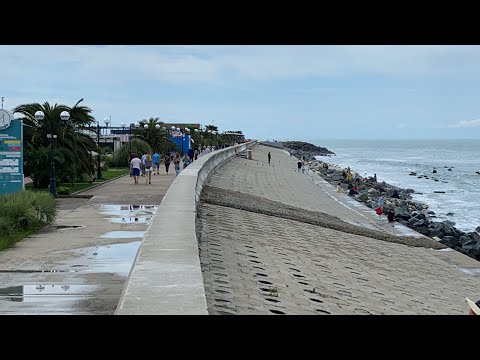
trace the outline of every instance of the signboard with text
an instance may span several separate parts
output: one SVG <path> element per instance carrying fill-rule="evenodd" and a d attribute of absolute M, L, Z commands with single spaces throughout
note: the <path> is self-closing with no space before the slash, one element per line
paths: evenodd
<path fill-rule="evenodd" d="M 23 124 L 21 120 L 13 119 L 9 123 L 9 125 L 6 124 L 0 128 L 0 194 L 13 193 L 20 191 L 24 189 L 23 162 Z"/>

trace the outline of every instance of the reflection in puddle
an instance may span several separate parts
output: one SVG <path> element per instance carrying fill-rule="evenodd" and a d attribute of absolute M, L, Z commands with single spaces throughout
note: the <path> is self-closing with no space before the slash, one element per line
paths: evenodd
<path fill-rule="evenodd" d="M 36 302 L 47 301 L 47 302 L 59 300 L 76 300 L 79 295 L 86 295 L 98 286 L 94 285 L 75 285 L 53 284 L 39 284 L 35 285 L 25 285 L 1 288 L 0 289 L 0 300 L 6 300 L 18 302 Z"/>
<path fill-rule="evenodd" d="M 469 268 L 459 267 L 457 266 L 456 268 L 461 271 L 470 275 L 475 276 L 480 276 L 480 268 Z"/>
<path fill-rule="evenodd" d="M 113 244 L 104 246 L 90 247 L 77 250 L 77 251 L 84 255 L 83 259 L 87 262 L 83 264 L 86 268 L 79 271 L 84 272 L 104 272 L 115 273 L 127 276 L 131 268 L 141 242 L 142 241 L 134 241 L 134 242 L 119 244 Z M 75 261 L 77 267 L 78 263 L 82 263 L 82 258 L 77 258 Z"/>
<path fill-rule="evenodd" d="M 99 237 L 104 238 L 119 238 L 117 239 L 124 238 L 142 238 L 145 232 L 146 231 L 112 231 L 106 233 Z"/>
<path fill-rule="evenodd" d="M 132 217 L 139 217 L 139 215 L 152 215 L 156 213 L 158 206 L 152 205 L 100 205 L 100 210 L 99 210 L 102 214 L 123 217 L 127 218 Z"/>
<path fill-rule="evenodd" d="M 119 224 L 128 223 L 134 223 L 147 224 L 150 220 L 152 218 L 148 217 L 120 217 L 115 218 L 108 218 L 108 220 L 112 223 L 121 223 Z"/>

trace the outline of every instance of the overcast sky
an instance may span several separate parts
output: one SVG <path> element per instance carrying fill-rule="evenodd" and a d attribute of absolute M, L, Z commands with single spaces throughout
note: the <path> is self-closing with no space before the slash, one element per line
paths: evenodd
<path fill-rule="evenodd" d="M 12 46 L 0 45 L 0 95 L 5 98 L 4 108 L 11 109 L 20 104 L 35 102 L 61 103 L 72 106 L 81 98 L 85 99 L 83 104 L 92 108 L 94 117 L 101 120 L 110 115 L 114 126 L 156 116 L 166 122 L 190 122 L 217 125 L 220 130 L 242 130 L 247 137 L 259 139 L 399 139 L 480 138 L 480 46 L 351 46 L 347 45 L 301 46 L 199 46 Z"/>

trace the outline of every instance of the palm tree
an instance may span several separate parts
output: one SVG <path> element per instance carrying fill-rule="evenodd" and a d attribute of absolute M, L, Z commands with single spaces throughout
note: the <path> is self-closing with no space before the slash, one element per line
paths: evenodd
<path fill-rule="evenodd" d="M 175 149 L 176 145 L 168 139 L 169 135 L 166 128 L 164 123 L 160 121 L 158 117 L 154 118 L 152 116 L 149 120 L 143 119 L 140 123 L 140 128 L 135 131 L 135 137 L 140 139 L 148 143 L 152 148 L 154 152 L 164 153 Z M 147 128 L 143 127 L 147 124 Z"/>
<path fill-rule="evenodd" d="M 91 151 L 98 151 L 96 144 L 92 138 L 82 131 L 95 123 L 95 119 L 91 116 L 91 109 L 85 106 L 78 105 L 84 100 L 80 99 L 73 107 L 56 104 L 52 106 L 47 102 L 42 105 L 38 103 L 19 105 L 13 111 L 24 115 L 23 121 L 26 126 L 24 133 L 24 157 L 26 162 L 31 164 L 35 163 L 36 150 L 43 148 L 49 148 L 51 144 L 47 134 L 52 133 L 57 135 L 57 151 L 54 158 L 60 181 L 66 181 L 73 182 L 84 174 L 92 174 L 95 169 Z M 45 172 L 38 168 L 26 166 L 25 176 L 31 176 L 34 180 L 34 184 L 41 186 L 48 182 L 48 176 L 45 181 Z M 67 121 L 61 121 L 60 116 L 61 111 L 68 111 L 71 118 Z M 36 111 L 42 111 L 45 118 L 41 121 L 36 121 L 35 116 Z"/>

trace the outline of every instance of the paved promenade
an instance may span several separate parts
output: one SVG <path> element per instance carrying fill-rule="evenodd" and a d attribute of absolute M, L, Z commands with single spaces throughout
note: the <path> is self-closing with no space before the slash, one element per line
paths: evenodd
<path fill-rule="evenodd" d="M 209 314 L 467 314 L 466 297 L 477 299 L 480 295 L 479 263 L 454 251 L 422 248 L 387 242 L 300 222 L 233 208 L 205 203 L 200 207 L 197 223 L 201 261 Z M 354 201 L 346 195 L 337 193 L 333 186 L 314 176 L 296 172 L 296 160 L 283 150 L 257 145 L 253 150 L 253 161 L 238 157 L 220 168 L 211 177 L 208 186 L 257 196 L 307 210 L 323 212 L 335 216 L 351 224 L 400 236 L 421 236 L 402 226 L 393 227 L 385 221 L 379 220 L 373 211 Z M 272 157 L 271 167 L 267 161 L 267 154 L 270 150 Z"/>
<path fill-rule="evenodd" d="M 90 199 L 57 198 L 60 210 L 58 217 L 54 224 L 39 233 L 19 242 L 13 247 L 0 252 L 0 314 L 113 314 L 116 308 L 126 280 L 143 235 L 164 195 L 175 178 L 175 174 L 166 175 L 161 168 L 162 174 L 152 176 L 152 185 L 144 185 L 145 178 L 141 177 L 138 185 L 133 185 L 133 178 L 126 176 L 83 192 L 94 196 Z"/>

